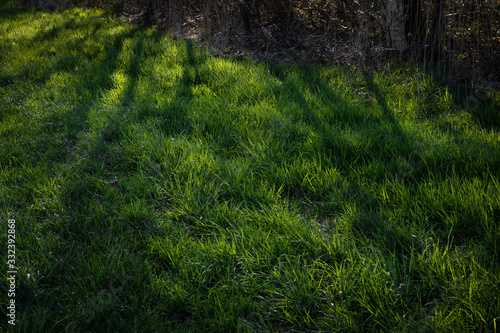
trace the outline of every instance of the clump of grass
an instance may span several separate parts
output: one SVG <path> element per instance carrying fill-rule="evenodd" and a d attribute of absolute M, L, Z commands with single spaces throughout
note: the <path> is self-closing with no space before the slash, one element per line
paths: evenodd
<path fill-rule="evenodd" d="M 499 290 L 500 149 L 498 93 L 490 92 L 479 102 L 443 85 L 435 74 L 404 65 L 369 74 L 350 68 L 326 68 L 268 64 L 210 56 L 204 49 L 185 41 L 172 39 L 153 30 L 101 19 L 102 11 L 75 9 L 51 13 L 18 10 L 4 1 L 0 26 L 0 164 L 1 221 L 16 218 L 19 274 L 16 298 L 18 309 L 17 331 L 136 331 L 495 331 L 500 311 Z M 0 238 L 6 244 L 6 232 Z"/>

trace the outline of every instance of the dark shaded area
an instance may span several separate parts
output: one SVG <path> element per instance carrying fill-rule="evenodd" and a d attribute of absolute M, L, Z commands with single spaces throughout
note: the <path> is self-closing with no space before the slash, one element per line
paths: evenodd
<path fill-rule="evenodd" d="M 50 132 L 53 136 L 48 138 L 37 136 L 36 129 L 28 137 L 15 133 L 20 138 L 15 145 L 21 145 L 26 154 L 23 160 L 16 159 L 14 142 L 2 142 L 2 149 L 13 152 L 0 162 L 12 168 L 40 161 L 67 165 L 70 175 L 53 175 L 64 178 L 60 183 L 62 194 L 58 199 L 64 208 L 56 214 L 32 207 L 37 194 L 30 190 L 29 176 L 13 180 L 17 189 L 25 187 L 24 198 L 10 198 L 3 206 L 15 210 L 18 214 L 31 212 L 37 219 L 22 221 L 44 234 L 61 240 L 51 249 L 50 260 L 43 263 L 44 269 L 50 270 L 50 276 L 38 277 L 38 287 L 54 284 L 62 285 L 86 283 L 90 277 L 101 293 L 91 296 L 97 298 L 97 304 L 89 303 L 88 295 L 76 295 L 71 311 L 81 314 L 81 318 L 68 318 L 62 323 L 46 318 L 48 309 L 52 318 L 64 317 L 56 303 L 61 295 L 56 292 L 40 297 L 41 291 L 33 288 L 27 281 L 20 281 L 17 290 L 16 302 L 23 313 L 38 313 L 27 320 L 21 320 L 17 326 L 22 331 L 27 327 L 31 328 L 74 331 L 95 329 L 96 322 L 113 322 L 114 327 L 102 327 L 98 329 L 131 331 L 133 326 L 124 319 L 133 316 L 129 309 L 135 300 L 133 296 L 122 300 L 121 304 L 115 306 L 117 295 L 125 291 L 139 289 L 141 282 L 136 277 L 147 278 L 143 261 L 138 262 L 137 257 L 142 250 L 140 244 L 120 244 L 128 248 L 131 253 L 117 252 L 108 257 L 114 248 L 89 251 L 97 240 L 119 242 L 126 238 L 119 223 L 125 220 L 131 232 L 144 232 L 144 237 L 156 228 L 152 223 L 152 214 L 139 214 L 117 206 L 133 202 L 126 188 L 120 185 L 119 167 L 116 163 L 123 153 L 115 149 L 120 146 L 123 120 L 134 97 L 133 93 L 145 58 L 143 43 L 145 38 L 160 38 L 159 34 L 152 37 L 145 37 L 141 26 L 105 38 L 106 46 L 97 61 L 84 62 L 81 56 L 93 59 L 95 55 L 82 52 L 79 57 L 72 54 L 75 50 L 80 51 L 86 40 L 107 35 L 99 19 L 87 19 L 83 22 L 77 22 L 70 17 L 41 32 L 32 41 L 27 39 L 23 42 L 47 45 L 43 59 L 51 59 L 50 63 L 27 63 L 24 71 L 0 74 L 0 87 L 10 88 L 32 78 L 39 86 L 46 86 L 53 73 L 70 73 L 76 86 L 64 88 L 76 90 L 75 99 L 69 102 L 74 106 L 44 117 L 41 132 Z M 90 129 L 89 114 L 98 105 L 103 93 L 112 88 L 113 78 L 125 41 L 136 40 L 127 73 L 131 79 L 125 88 L 121 108 L 108 119 L 104 128 L 92 142 L 88 151 L 79 147 Z M 111 264 L 100 272 L 92 272 L 73 266 L 75 260 L 85 257 L 89 260 L 99 260 L 98 256 L 111 263 L 116 259 L 121 268 Z M 78 41 L 67 40 L 66 48 L 59 52 L 51 51 L 50 45 L 63 40 L 69 31 L 91 31 Z M 8 11 L 2 11 L 2 16 L 12 19 L 34 13 L 12 8 Z M 24 104 L 34 96 L 20 93 L 18 105 Z M 99 211 L 99 203 L 114 208 L 108 212 Z M 8 109 L 11 115 L 25 110 Z M 0 120 L 7 115 L 2 106 Z M 132 273 L 137 267 L 142 267 L 143 271 Z M 42 75 L 35 75 L 39 70 L 43 64 Z M 75 274 L 73 278 L 68 276 L 68 270 Z M 52 103 L 68 103 L 54 99 Z"/>
<path fill-rule="evenodd" d="M 494 153 L 495 147 L 476 142 L 465 136 L 464 132 L 453 127 L 443 129 L 444 133 L 450 134 L 461 149 L 460 154 L 450 155 L 446 154 L 439 159 L 429 159 L 423 150 L 414 148 L 416 142 L 421 140 L 407 133 L 400 125 L 401 119 L 396 118 L 396 112 L 390 108 L 384 91 L 375 81 L 372 74 L 364 71 L 360 85 L 372 95 L 382 112 L 382 116 L 375 118 L 356 107 L 342 102 L 342 97 L 332 89 L 316 68 L 305 66 L 298 71 L 299 75 L 291 77 L 283 65 L 272 65 L 270 72 L 282 82 L 280 93 L 285 94 L 289 104 L 300 110 L 294 117 L 294 123 L 301 123 L 309 127 L 322 138 L 322 150 L 326 159 L 325 166 L 333 167 L 345 174 L 358 170 L 368 169 L 379 164 L 394 166 L 382 173 L 371 172 L 366 178 L 362 177 L 358 183 L 380 183 L 385 181 L 402 182 L 413 188 L 434 178 L 446 178 L 454 174 L 463 179 L 469 179 L 489 177 L 488 170 L 500 170 L 500 159 L 498 154 L 493 155 L 488 164 L 474 169 L 466 166 L 475 164 L 473 155 L 468 152 L 468 145 L 481 146 Z M 421 247 L 414 238 L 409 238 L 407 232 L 402 230 L 408 226 L 399 225 L 399 221 L 388 222 L 381 216 L 377 214 L 379 200 L 363 186 L 351 183 L 349 187 L 330 188 L 326 191 L 317 192 L 304 186 L 301 176 L 288 175 L 278 181 L 277 186 L 284 185 L 283 190 L 287 197 L 301 202 L 320 219 L 330 218 L 343 209 L 341 202 L 348 202 L 356 196 L 363 198 L 367 211 L 361 213 L 355 218 L 354 226 L 357 231 L 375 243 L 400 257 L 403 263 L 412 250 Z M 445 203 L 446 215 L 440 210 L 429 210 L 426 214 L 429 230 L 444 243 L 449 242 L 451 236 L 454 245 L 461 246 L 472 240 L 487 242 L 492 245 L 496 240 L 484 239 L 483 226 L 469 223 L 475 219 L 475 212 L 465 207 L 456 207 L 450 203 Z M 304 86 L 307 90 L 317 92 L 317 99 L 332 106 L 331 114 L 319 116 L 314 106 L 306 100 L 299 88 Z M 482 118 L 476 118 L 478 124 L 485 130 L 499 130 L 495 125 L 500 119 L 498 111 L 491 112 L 492 123 L 484 124 Z M 348 131 L 359 137 L 370 138 L 362 147 L 346 140 L 341 134 Z M 290 140 L 306 140 L 301 134 L 288 129 L 285 133 L 277 132 Z M 399 169 L 396 157 L 405 159 L 411 163 L 411 170 Z M 308 151 L 290 151 L 290 159 L 281 163 L 291 162 L 300 156 L 307 156 Z M 447 223 L 449 215 L 456 216 L 457 223 L 453 225 Z M 495 102 L 489 99 L 483 102 L 500 111 Z M 492 246 L 492 255 L 497 258 L 496 246 Z M 365 125 L 368 121 L 373 128 L 368 131 Z M 344 105 L 342 111 L 336 110 L 337 105 Z M 464 106 L 458 102 L 455 106 L 458 109 Z M 269 160 L 273 162 L 276 158 L 270 155 Z M 453 95 L 461 92 L 451 90 Z M 454 95 L 454 100 L 459 98 Z"/>

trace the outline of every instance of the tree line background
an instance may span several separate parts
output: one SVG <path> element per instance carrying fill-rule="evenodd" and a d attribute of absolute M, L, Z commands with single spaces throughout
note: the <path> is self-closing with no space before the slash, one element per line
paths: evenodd
<path fill-rule="evenodd" d="M 207 41 L 214 53 L 248 55 L 261 60 L 280 62 L 292 60 L 312 61 L 324 64 L 339 63 L 372 68 L 386 63 L 390 59 L 411 59 L 415 64 L 438 68 L 446 73 L 450 85 L 486 86 L 495 89 L 500 89 L 500 0 L 17 0 L 24 5 L 40 6 L 49 9 L 71 6 L 91 6 L 104 8 L 107 13 L 157 27 L 175 35 Z"/>

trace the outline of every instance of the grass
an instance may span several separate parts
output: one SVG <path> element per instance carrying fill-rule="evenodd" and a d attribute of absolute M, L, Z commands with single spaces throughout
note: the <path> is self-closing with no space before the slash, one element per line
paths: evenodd
<path fill-rule="evenodd" d="M 446 89 L 438 75 L 409 64 L 391 65 L 382 71 L 369 73 L 353 68 L 327 68 L 257 63 L 247 59 L 212 57 L 204 48 L 182 40 L 175 40 L 153 30 L 108 20 L 97 10 L 70 9 L 51 13 L 21 9 L 4 0 L 0 4 L 0 194 L 1 244 L 7 244 L 7 219 L 16 220 L 16 258 L 19 269 L 16 291 L 17 325 L 0 324 L 7 330 L 18 332 L 188 331 L 301 332 L 309 331 L 494 332 L 500 329 L 500 93 Z M 2 304 L 7 304 L 7 266 L 1 271 Z"/>

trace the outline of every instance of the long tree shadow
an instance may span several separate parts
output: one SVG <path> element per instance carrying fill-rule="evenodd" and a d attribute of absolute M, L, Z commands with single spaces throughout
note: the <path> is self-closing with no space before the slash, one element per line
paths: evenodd
<path fill-rule="evenodd" d="M 146 40 L 141 37 L 136 37 L 131 57 L 128 64 L 126 73 L 129 78 L 126 84 L 120 92 L 120 104 L 98 129 L 96 134 L 85 146 L 90 147 L 88 163 L 73 162 L 75 166 L 75 172 L 81 175 L 76 183 L 67 183 L 66 204 L 69 210 L 74 211 L 74 221 L 88 217 L 87 211 L 102 201 L 109 201 L 106 206 L 111 207 L 118 205 L 113 197 L 106 198 L 108 190 L 97 184 L 96 179 L 107 179 L 116 189 L 117 194 L 120 198 L 117 203 L 124 206 L 133 205 L 139 199 L 132 196 L 126 186 L 127 181 L 121 178 L 121 168 L 125 165 L 130 167 L 130 163 L 122 163 L 113 149 L 120 146 L 123 142 L 124 125 L 128 116 L 137 111 L 130 110 L 132 105 L 137 103 L 136 94 L 140 78 L 148 74 L 142 71 L 145 60 L 144 47 Z M 150 109 L 142 110 L 139 120 L 142 124 L 146 123 L 152 118 L 165 118 L 167 123 L 157 129 L 171 136 L 181 135 L 188 130 L 189 123 L 188 119 L 189 103 L 192 98 L 192 87 L 199 81 L 198 70 L 199 62 L 192 44 L 185 42 L 186 58 L 182 76 L 178 80 L 179 84 L 172 93 L 172 102 L 160 109 L 156 105 Z M 79 230 L 78 224 L 70 224 L 69 232 L 81 236 L 80 242 L 84 242 L 90 245 L 95 242 L 95 235 L 90 231 L 108 229 L 101 224 L 112 224 L 111 219 L 122 220 L 124 225 L 120 230 L 140 232 L 145 243 L 149 237 L 157 237 L 163 233 L 156 223 L 152 212 L 139 215 L 121 212 L 122 208 L 117 207 L 116 211 L 109 212 L 104 219 L 99 220 L 97 213 L 95 223 L 87 223 L 86 231 Z M 132 276 L 118 278 L 110 276 L 108 281 L 131 284 Z M 186 310 L 181 308 L 173 308 L 170 312 L 176 316 L 184 317 L 188 315 Z M 148 172 L 141 166 L 136 166 L 136 170 L 132 169 L 122 170 L 129 174 Z M 128 248 L 131 253 L 140 252 L 142 247 L 148 248 L 148 242 L 141 245 L 135 244 L 133 248 Z M 182 103 L 178 103 L 177 99 L 182 99 Z M 77 207 L 83 203 L 84 207 Z M 121 235 L 115 235 L 118 239 Z"/>
<path fill-rule="evenodd" d="M 31 139 L 27 144 L 34 160 L 49 160 L 62 191 L 57 199 L 65 213 L 43 212 L 34 212 L 34 221 L 28 222 L 44 225 L 62 239 L 60 246 L 52 251 L 51 258 L 62 258 L 69 263 L 74 263 L 74 258 L 81 256 L 81 245 L 92 247 L 98 237 L 120 237 L 118 230 L 113 231 L 112 222 L 123 218 L 117 205 L 128 200 L 119 197 L 117 193 L 128 196 L 124 186 L 113 191 L 109 188 L 120 185 L 112 181 L 117 173 L 116 165 L 118 152 L 114 151 L 122 139 L 122 126 L 130 116 L 130 105 L 134 98 L 145 57 L 144 42 L 146 38 L 153 38 L 154 42 L 159 42 L 160 34 L 150 37 L 143 34 L 145 28 L 124 29 L 119 33 L 107 34 L 99 24 L 92 26 L 82 42 L 90 40 L 97 34 L 106 37 L 106 41 L 98 40 L 108 45 L 97 58 L 81 59 L 68 66 L 62 54 L 53 54 L 45 76 L 37 82 L 40 93 L 48 96 L 38 108 L 46 110 L 38 129 L 42 133 L 52 133 L 52 137 Z M 134 42 L 130 51 L 131 57 L 125 65 L 128 81 L 119 92 L 120 100 L 112 109 L 103 100 L 115 90 L 116 76 L 123 67 L 124 44 Z M 25 309 L 39 309 L 42 303 L 34 288 L 23 283 L 19 287 L 19 301 Z M 33 41 L 41 43 L 64 43 L 61 37 L 69 35 L 67 29 L 77 31 L 86 25 L 76 25 L 70 22 L 64 23 L 58 29 L 52 30 L 44 41 Z M 154 229 L 151 218 L 134 217 L 131 213 L 131 229 L 135 224 L 142 224 L 144 232 Z M 68 271 L 50 258 L 47 262 L 56 277 L 66 275 Z M 4 76 L 2 81 L 5 87 L 10 87 L 11 83 L 20 79 L 29 80 L 24 73 L 17 76 Z M 113 271 L 107 279 L 118 284 L 133 280 Z M 50 88 L 52 78 L 57 75 L 72 79 L 64 85 L 59 84 L 56 89 Z M 96 208 L 105 203 L 113 209 L 105 214 L 99 213 Z M 87 255 L 108 257 L 106 250 L 101 253 L 92 252 Z M 36 201 L 37 194 L 33 193 L 25 202 Z M 18 102 L 25 105 L 33 97 L 29 96 Z M 59 94 L 58 89 L 73 92 L 69 94 Z M 74 267 L 82 276 L 84 267 Z M 103 186 L 103 181 L 108 181 L 112 186 Z M 78 51 L 68 47 L 69 53 Z M 79 244 L 70 241 L 79 238 Z M 19 182 L 18 186 L 31 186 Z M 50 283 L 41 278 L 40 283 Z M 86 327 L 89 322 L 80 322 Z"/>
<path fill-rule="evenodd" d="M 490 170 L 498 170 L 499 163 L 498 154 L 493 151 L 494 146 L 482 145 L 494 153 L 488 163 L 477 168 L 462 168 L 462 156 L 467 156 L 473 161 L 470 152 L 471 146 L 480 147 L 480 142 L 462 140 L 463 134 L 457 130 L 450 130 L 442 132 L 461 142 L 461 153 L 457 155 L 438 157 L 433 159 L 423 147 L 432 147 L 437 144 L 430 138 L 421 138 L 417 132 L 410 131 L 402 126 L 402 122 L 391 108 L 383 90 L 369 73 L 362 73 L 362 85 L 367 92 L 374 97 L 379 113 L 356 106 L 349 105 L 321 76 L 314 68 L 305 68 L 292 77 L 275 69 L 273 73 L 282 83 L 281 89 L 287 92 L 288 104 L 302 111 L 293 119 L 297 124 L 303 123 L 323 138 L 323 150 L 332 162 L 332 166 L 343 171 L 349 188 L 343 191 L 334 188 L 330 189 L 338 197 L 334 200 L 353 200 L 359 203 L 359 199 L 350 197 L 349 192 L 365 195 L 364 199 L 366 211 L 353 218 L 353 227 L 384 249 L 389 249 L 399 254 L 402 263 L 412 248 L 419 248 L 421 244 L 404 232 L 401 225 L 410 221 L 393 221 L 389 223 L 384 216 L 379 215 L 380 199 L 372 193 L 360 183 L 403 183 L 406 187 L 413 188 L 428 183 L 437 178 L 459 177 L 466 179 L 487 175 Z M 426 229 L 423 233 L 432 231 L 437 238 L 447 241 L 451 235 L 455 237 L 455 244 L 461 245 L 465 235 L 482 239 L 481 227 L 471 227 L 469 218 L 473 218 L 473 214 L 465 206 L 453 208 L 467 212 L 453 225 L 446 221 L 446 215 L 439 212 L 429 213 Z M 320 215 L 330 216 L 328 209 L 341 210 L 341 206 L 329 203 L 316 196 L 301 184 L 296 182 L 285 186 L 285 193 L 291 197 L 298 196 L 301 201 L 310 201 L 315 202 L 316 207 L 326 207 L 313 210 Z M 306 97 L 302 91 L 313 94 L 316 104 Z M 304 158 L 308 154 L 299 154 L 295 152 L 294 158 Z M 325 110 L 325 105 L 329 105 L 327 112 L 320 110 Z M 321 194 L 328 198 L 328 193 Z"/>
<path fill-rule="evenodd" d="M 32 155 L 62 161 L 71 157 L 81 132 L 88 128 L 88 113 L 92 106 L 98 104 L 100 92 L 111 86 L 113 73 L 117 67 L 124 40 L 131 38 L 139 32 L 139 27 L 124 30 L 112 35 L 104 29 L 100 20 L 79 18 L 77 23 L 71 14 L 55 22 L 44 39 L 40 33 L 36 34 L 34 39 L 28 36 L 20 41 L 20 44 L 31 44 L 35 50 L 41 50 L 41 60 L 23 64 L 17 71 L 11 70 L 4 72 L 0 75 L 0 85 L 7 88 L 13 85 L 25 85 L 29 88 L 16 91 L 17 107 L 9 102 L 0 118 L 22 112 L 31 118 L 33 113 L 38 119 L 43 114 L 38 125 L 41 132 L 51 131 L 58 140 L 28 140 L 22 143 Z M 107 45 L 97 60 L 94 54 L 84 54 L 82 45 L 96 45 L 100 43 Z M 37 105 L 43 112 L 18 107 L 29 104 L 34 95 L 43 96 L 41 105 Z M 20 10 L 13 13 L 14 18 L 23 17 L 24 11 Z M 60 52 L 50 51 L 49 44 L 59 48 Z M 13 57 L 15 50 L 11 49 L 4 57 Z M 46 149 L 47 146 L 57 146 L 61 149 Z M 73 94 L 61 94 L 60 91 L 73 92 Z M 74 40 L 73 35 L 78 35 L 79 40 Z M 73 95 L 69 100 L 67 95 Z"/>
<path fill-rule="evenodd" d="M 401 145 L 400 154 L 407 154 L 409 142 L 407 137 L 389 107 L 384 95 L 375 83 L 372 77 L 365 73 L 363 77 L 365 88 L 374 95 L 382 113 L 381 117 L 358 106 L 349 105 L 344 99 L 320 74 L 318 69 L 306 67 L 298 71 L 298 79 L 285 78 L 278 73 L 274 73 L 283 83 L 281 90 L 286 90 L 290 97 L 289 104 L 301 110 L 300 114 L 296 121 L 301 122 L 312 128 L 323 140 L 323 150 L 331 159 L 335 166 L 343 170 L 364 166 L 383 156 L 390 159 L 393 152 L 388 150 L 383 143 L 397 136 Z M 308 100 L 301 91 L 300 86 L 304 87 L 316 97 Z M 384 137 L 384 140 L 377 140 Z"/>
<path fill-rule="evenodd" d="M 18 143 L 26 147 L 23 165 L 10 164 L 11 168 L 26 168 L 31 165 L 40 165 L 49 169 L 54 173 L 51 177 L 58 178 L 59 187 L 65 188 L 57 199 L 63 208 L 59 211 L 46 211 L 29 207 L 30 203 L 38 202 L 38 194 L 31 191 L 22 204 L 16 202 L 16 209 L 26 214 L 30 219 L 26 219 L 25 225 L 31 230 L 37 229 L 57 234 L 62 240 L 57 249 L 52 249 L 52 254 L 48 254 L 47 264 L 52 268 L 53 278 L 57 279 L 68 273 L 54 258 L 65 258 L 67 262 L 71 262 L 75 256 L 79 256 L 81 249 L 70 242 L 75 237 L 81 237 L 85 244 L 91 244 L 96 231 L 82 227 L 85 223 L 78 211 L 92 210 L 95 205 L 88 205 L 95 194 L 92 190 L 100 190 L 91 174 L 81 176 L 84 171 L 81 164 L 83 154 L 80 143 L 84 133 L 89 131 L 89 114 L 92 110 L 92 105 L 98 105 L 103 82 L 112 83 L 112 75 L 117 68 L 124 40 L 135 36 L 139 29 L 130 29 L 111 36 L 102 31 L 99 24 L 90 28 L 90 34 L 83 38 L 91 39 L 98 31 L 108 36 L 106 43 L 111 46 L 105 49 L 101 55 L 102 62 L 87 62 L 81 59 L 68 66 L 64 58 L 65 54 L 53 54 L 45 55 L 45 72 L 33 85 L 29 75 L 35 70 L 31 69 L 21 73 L 2 73 L 2 86 L 11 90 L 22 80 L 33 91 L 33 95 L 26 96 L 17 102 L 21 105 L 30 105 L 30 101 L 35 93 L 40 104 L 32 106 L 44 113 L 37 116 L 41 122 L 34 128 L 25 130 L 29 133 Z M 37 294 L 37 286 L 22 281 L 19 285 L 18 299 L 24 312 L 37 311 L 44 308 L 44 302 Z M 72 24 L 71 19 L 57 23 L 46 40 L 33 40 L 34 48 L 44 43 L 65 43 L 64 39 L 70 31 L 81 32 L 90 27 L 86 24 L 78 25 Z M 66 79 L 54 89 L 50 87 L 52 77 L 58 75 Z M 30 189 L 32 185 L 28 179 L 18 180 L 17 187 Z M 63 53 L 76 52 L 74 44 L 70 44 Z M 25 113 L 27 117 L 31 109 L 15 110 L 19 114 Z M 73 94 L 59 94 L 58 90 L 73 91 Z M 94 75 L 104 81 L 94 80 L 88 76 Z M 51 283 L 41 278 L 40 283 Z M 45 299 L 49 305 L 52 299 Z M 21 43 L 30 43 L 27 39 Z M 46 133 L 51 133 L 51 137 L 47 137 Z M 22 15 L 21 11 L 13 14 Z M 42 250 L 51 251 L 50 247 Z"/>
<path fill-rule="evenodd" d="M 105 195 L 102 189 L 94 184 L 96 179 L 108 179 L 122 196 L 122 200 L 126 203 L 134 201 L 121 178 L 121 173 L 142 172 L 141 166 L 131 164 L 124 159 L 122 148 L 125 132 L 130 123 L 138 120 L 143 124 L 151 118 L 164 118 L 163 124 L 159 129 L 170 136 L 180 135 L 189 131 L 188 108 L 192 94 L 192 86 L 199 82 L 198 68 L 200 64 L 193 47 L 189 42 L 185 43 L 186 57 L 186 64 L 177 86 L 172 93 L 172 102 L 160 108 L 154 105 L 139 110 L 133 109 L 134 105 L 139 104 L 136 97 L 140 78 L 149 75 L 144 70 L 143 65 L 146 61 L 148 56 L 145 51 L 146 38 L 153 39 L 154 44 L 160 41 L 160 33 L 147 37 L 141 35 L 141 29 L 130 33 L 127 37 L 133 46 L 130 52 L 131 56 L 128 62 L 125 66 L 126 82 L 120 89 L 118 93 L 118 104 L 109 109 L 108 105 L 103 105 L 103 100 L 114 93 L 115 87 L 110 87 L 106 90 L 100 92 L 88 111 L 101 116 L 99 126 L 87 133 L 76 139 L 74 145 L 79 148 L 79 153 L 74 155 L 68 161 L 74 175 L 79 175 L 76 181 L 70 177 L 66 186 L 64 202 L 68 210 L 74 212 L 75 219 L 89 209 L 89 205 L 93 205 L 97 199 Z M 115 47 L 106 61 L 110 66 L 106 67 L 108 77 L 112 77 L 123 38 L 117 38 Z M 147 234 L 156 229 L 151 220 L 140 222 L 146 224 L 142 230 Z M 90 243 L 94 240 L 88 232 L 81 236 Z M 72 232 L 82 233 L 76 229 L 71 228 Z M 66 116 L 71 117 L 71 110 Z M 182 99 L 182 104 L 177 100 Z"/>
<path fill-rule="evenodd" d="M 91 62 L 84 66 L 81 66 L 81 62 L 75 60 L 72 67 L 77 67 L 78 70 L 64 66 L 65 68 L 61 70 L 61 63 L 65 62 L 63 56 L 53 63 L 54 73 L 67 73 L 73 77 L 73 86 L 65 86 L 64 89 L 71 90 L 71 89 L 84 94 L 75 95 L 76 99 L 70 103 L 74 106 L 62 112 L 55 112 L 46 117 L 46 126 L 52 127 L 55 131 L 61 122 L 67 122 L 67 128 L 70 129 L 64 149 L 60 151 L 62 154 L 59 159 L 71 158 L 67 153 L 73 151 L 78 142 L 81 133 L 87 129 L 89 125 L 89 114 L 94 108 L 99 107 L 100 100 L 107 90 L 112 89 L 113 83 L 113 75 L 118 66 L 119 59 L 123 46 L 125 40 L 135 38 L 136 34 L 140 32 L 140 28 L 135 28 L 130 31 L 114 36 L 106 55 L 100 62 Z M 126 95 L 131 96 L 137 77 L 135 74 L 126 90 Z M 113 134 L 112 126 L 108 126 L 103 135 L 112 136 Z M 54 97 L 53 103 L 58 103 L 58 97 Z M 137 67 L 137 63 L 132 63 L 130 67 Z M 119 123 L 112 120 L 111 123 Z M 135 62 L 140 61 L 134 58 Z"/>

